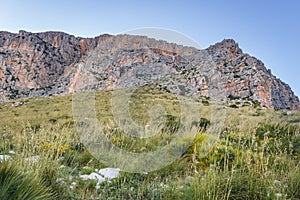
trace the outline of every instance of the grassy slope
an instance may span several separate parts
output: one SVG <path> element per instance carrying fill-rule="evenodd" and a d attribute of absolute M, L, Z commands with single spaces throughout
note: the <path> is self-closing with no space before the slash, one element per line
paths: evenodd
<path fill-rule="evenodd" d="M 13 107 L 11 102 L 0 105 L 0 125 L 1 129 L 0 148 L 0 154 L 7 154 L 9 150 L 13 150 L 17 153 L 12 156 L 22 171 L 32 173 L 41 179 L 45 180 L 60 199 L 161 199 L 246 199 L 295 199 L 300 198 L 300 172 L 299 167 L 300 145 L 298 124 L 300 120 L 300 115 L 297 111 L 289 115 L 283 111 L 275 111 L 249 107 L 233 108 L 226 108 L 226 121 L 222 129 L 221 138 L 206 156 L 201 155 L 201 148 L 208 137 L 203 129 L 200 130 L 190 148 L 174 163 L 158 171 L 152 172 L 147 175 L 139 174 L 122 173 L 120 177 L 110 183 L 106 182 L 101 185 L 100 189 L 95 189 L 95 181 L 83 181 L 77 176 L 106 166 L 89 154 L 79 140 L 72 117 L 72 95 L 55 97 L 16 100 L 25 104 Z M 150 151 L 164 145 L 172 138 L 172 133 L 176 132 L 177 120 L 168 121 L 168 126 L 156 136 L 149 140 L 139 139 L 133 140 L 117 128 L 111 110 L 111 91 L 97 92 L 96 99 L 96 110 L 101 125 L 112 142 L 131 151 L 138 152 L 143 150 Z M 132 95 L 130 106 L 131 115 L 137 124 L 144 125 L 148 123 L 149 119 L 147 110 L 156 104 L 161 104 L 165 109 L 167 115 L 179 116 L 179 103 L 174 95 L 167 94 L 150 88 L 143 88 Z M 199 103 L 200 116 L 211 120 L 211 107 Z M 28 159 L 33 156 L 40 156 L 38 163 Z M 69 188 L 72 183 L 76 185 L 73 189 Z"/>

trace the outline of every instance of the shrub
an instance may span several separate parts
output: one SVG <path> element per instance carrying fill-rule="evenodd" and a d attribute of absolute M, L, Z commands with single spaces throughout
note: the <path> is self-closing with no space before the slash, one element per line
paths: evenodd
<path fill-rule="evenodd" d="M 53 195 L 48 187 L 44 186 L 44 183 L 36 179 L 29 175 L 25 175 L 18 171 L 17 167 L 7 162 L 0 164 L 0 199 L 5 200 L 13 199 L 18 200 L 24 199 L 37 200 L 42 199 L 40 200 L 54 199 L 54 195 Z"/>
<path fill-rule="evenodd" d="M 208 127 L 210 124 L 210 120 L 209 120 L 206 118 L 200 118 L 199 124 L 199 128 L 203 128 L 204 130 L 205 131 Z"/>
<path fill-rule="evenodd" d="M 176 116 L 170 115 L 165 115 L 166 119 L 165 126 L 162 131 L 164 132 L 171 133 L 176 133 L 180 127 L 181 123 L 180 125 L 180 118 L 179 120 Z"/>
<path fill-rule="evenodd" d="M 230 100 L 236 100 L 241 98 L 239 96 L 235 96 L 230 94 L 230 96 L 229 94 L 227 98 Z"/>
<path fill-rule="evenodd" d="M 209 106 L 210 105 L 208 100 L 202 100 L 202 104 L 206 106 Z"/>
<path fill-rule="evenodd" d="M 232 104 L 228 106 L 231 108 L 239 108 L 239 106 L 235 104 Z"/>

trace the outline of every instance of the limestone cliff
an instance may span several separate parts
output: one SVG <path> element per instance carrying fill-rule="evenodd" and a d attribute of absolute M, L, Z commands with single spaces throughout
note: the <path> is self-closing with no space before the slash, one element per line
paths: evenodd
<path fill-rule="evenodd" d="M 206 96 L 218 100 L 224 100 L 232 97 L 251 100 L 260 102 L 267 107 L 279 109 L 299 109 L 299 101 L 289 86 L 278 79 L 267 69 L 261 61 L 243 52 L 234 40 L 224 40 L 203 50 L 169 43 L 141 36 L 120 35 L 114 36 L 105 34 L 94 38 L 82 38 L 59 32 L 32 33 L 24 31 L 18 33 L 0 32 L 0 103 L 21 97 L 48 96 L 70 93 L 79 90 L 91 88 L 106 89 L 121 87 L 128 87 L 149 84 L 154 84 L 174 93 Z"/>

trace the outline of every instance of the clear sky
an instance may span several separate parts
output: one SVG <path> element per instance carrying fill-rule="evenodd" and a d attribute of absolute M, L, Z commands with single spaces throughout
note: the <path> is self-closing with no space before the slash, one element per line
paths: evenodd
<path fill-rule="evenodd" d="M 38 32 L 52 30 L 66 32 L 77 36 L 92 37 L 105 33 L 115 34 L 142 27 L 160 27 L 178 31 L 194 39 L 204 48 L 225 38 L 232 38 L 237 41 L 244 51 L 258 58 L 264 62 L 267 68 L 271 69 L 273 74 L 290 85 L 297 95 L 300 95 L 300 15 L 300 1 L 296 0 L 242 0 L 204 0 L 186 1 L 166 0 L 151 0 L 147 1 L 137 0 L 93 0 L 51 0 L 47 1 L 35 0 L 0 0 L 0 30 L 16 32 L 21 29 L 33 32 Z"/>

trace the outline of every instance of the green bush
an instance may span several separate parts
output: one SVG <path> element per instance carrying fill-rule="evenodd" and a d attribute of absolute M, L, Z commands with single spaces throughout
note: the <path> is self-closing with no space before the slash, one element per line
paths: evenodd
<path fill-rule="evenodd" d="M 264 142 L 267 143 L 266 146 L 266 150 L 268 151 L 276 154 L 284 152 L 295 156 L 298 157 L 300 156 L 300 140 L 299 127 L 295 125 L 283 124 L 262 124 L 257 128 L 256 132 L 256 136 L 259 141 L 260 139 L 260 143 Z"/>
<path fill-rule="evenodd" d="M 162 132 L 171 133 L 176 133 L 180 127 L 181 123 L 180 122 L 180 118 L 179 120 L 176 116 L 170 115 L 166 115 L 166 120 L 164 128 L 163 128 Z"/>
<path fill-rule="evenodd" d="M 207 129 L 210 124 L 210 120 L 209 120 L 205 118 L 200 118 L 199 124 L 199 128 L 203 128 L 205 132 L 206 128 Z"/>
<path fill-rule="evenodd" d="M 236 100 L 241 98 L 242 97 L 231 95 L 232 94 L 228 95 L 227 99 L 228 98 L 230 100 Z"/>
<path fill-rule="evenodd" d="M 54 195 L 53 195 L 48 187 L 44 186 L 44 183 L 40 181 L 29 175 L 26 175 L 18 171 L 18 168 L 8 162 L 0 163 L 0 199 L 3 200 L 40 200 L 54 199 Z"/>
<path fill-rule="evenodd" d="M 231 108 L 238 108 L 240 107 L 235 104 L 232 104 L 228 106 Z"/>

